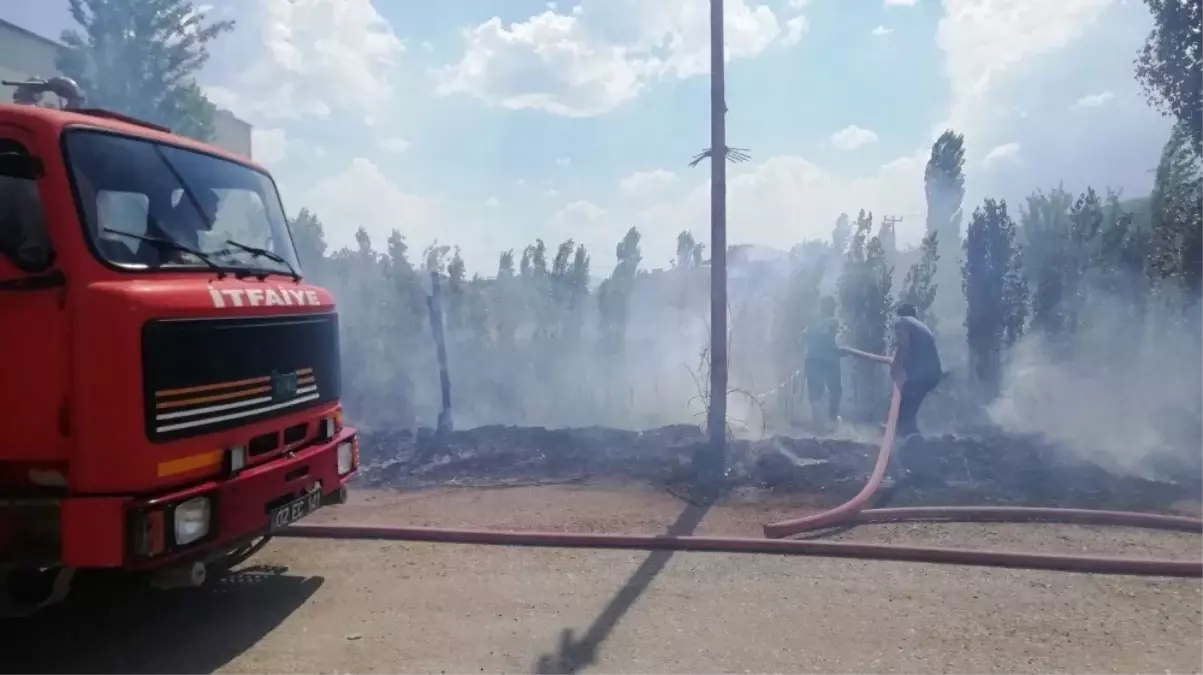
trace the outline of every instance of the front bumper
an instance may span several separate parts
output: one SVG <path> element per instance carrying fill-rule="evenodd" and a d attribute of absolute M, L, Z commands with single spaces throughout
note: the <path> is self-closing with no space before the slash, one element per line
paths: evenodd
<path fill-rule="evenodd" d="M 62 563 L 74 568 L 123 568 L 129 570 L 147 570 L 217 557 L 271 531 L 271 511 L 301 499 L 312 490 L 320 489 L 322 506 L 344 501 L 346 486 L 359 470 L 356 431 L 346 426 L 329 442 L 319 443 L 261 465 L 249 467 L 234 477 L 211 481 L 154 498 L 106 497 L 85 497 L 64 499 L 61 515 Z M 208 502 L 208 524 L 203 534 L 194 540 L 180 543 L 174 510 L 200 497 Z M 351 442 L 353 459 L 351 471 L 339 476 L 338 447 Z"/>

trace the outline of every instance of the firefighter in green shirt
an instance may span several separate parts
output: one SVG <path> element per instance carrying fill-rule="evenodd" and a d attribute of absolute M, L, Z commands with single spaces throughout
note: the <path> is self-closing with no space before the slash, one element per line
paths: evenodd
<path fill-rule="evenodd" d="M 842 389 L 840 359 L 844 354 L 837 344 L 837 338 L 841 327 L 835 316 L 836 303 L 834 297 L 826 296 L 820 301 L 820 318 L 807 329 L 805 373 L 806 386 L 815 421 L 823 427 L 839 424 Z M 829 412 L 825 421 L 820 408 L 825 397 Z"/>

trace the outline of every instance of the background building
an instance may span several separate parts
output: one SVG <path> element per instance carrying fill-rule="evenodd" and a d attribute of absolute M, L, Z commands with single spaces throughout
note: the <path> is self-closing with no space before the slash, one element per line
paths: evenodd
<path fill-rule="evenodd" d="M 0 18 L 0 80 L 17 81 L 37 77 L 51 77 L 57 74 L 56 63 L 58 53 L 63 47 L 60 43 L 32 32 Z M 248 158 L 252 158 L 252 126 L 229 111 L 219 108 L 214 118 L 214 145 Z M 13 91 L 12 87 L 0 85 L 0 101 L 11 102 Z"/>
<path fill-rule="evenodd" d="M 252 158 L 252 125 L 236 116 L 228 110 L 218 107 L 213 120 L 214 138 L 211 142 L 215 145 L 248 158 Z"/>

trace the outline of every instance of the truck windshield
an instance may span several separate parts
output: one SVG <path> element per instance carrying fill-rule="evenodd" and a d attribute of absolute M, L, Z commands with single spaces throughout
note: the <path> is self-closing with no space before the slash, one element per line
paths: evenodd
<path fill-rule="evenodd" d="M 259 273 L 294 274 L 300 266 L 274 184 L 268 176 L 238 163 L 178 147 L 91 130 L 74 129 L 67 132 L 65 150 L 87 233 L 97 254 L 108 263 L 131 271 L 167 268 L 174 270 L 210 270 L 215 267 Z"/>

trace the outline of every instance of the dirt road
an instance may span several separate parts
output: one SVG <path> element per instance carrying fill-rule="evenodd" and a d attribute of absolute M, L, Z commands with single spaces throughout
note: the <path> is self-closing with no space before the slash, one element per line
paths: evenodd
<path fill-rule="evenodd" d="M 242 574 L 200 591 L 140 595 L 115 607 L 89 596 L 35 620 L 5 627 L 5 672 L 562 672 L 576 670 L 606 672 L 1203 672 L 1203 599 L 1199 582 L 796 557 L 469 547 L 458 545 L 277 540 Z M 591 487 L 544 487 L 497 490 L 452 490 L 414 494 L 360 493 L 351 504 L 321 515 L 323 520 L 604 531 L 687 531 L 755 535 L 764 519 L 799 511 L 796 499 L 732 504 L 708 509 L 688 506 L 664 493 Z M 1043 525 L 899 525 L 860 527 L 837 538 L 1017 549 L 1188 558 L 1199 555 L 1199 536 Z"/>

